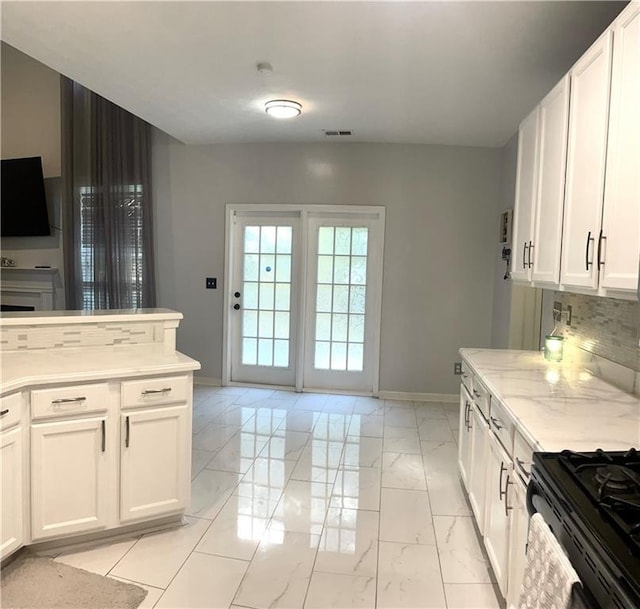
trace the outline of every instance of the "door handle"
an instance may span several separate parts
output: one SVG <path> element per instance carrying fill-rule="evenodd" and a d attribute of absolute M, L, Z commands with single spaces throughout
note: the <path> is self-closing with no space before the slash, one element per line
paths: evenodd
<path fill-rule="evenodd" d="M 9 409 L 5 409 L 1 411 L 0 412 L 0 416 L 4 416 L 9 413 Z"/>
<path fill-rule="evenodd" d="M 526 253 L 527 255 L 528 246 L 526 241 L 524 242 L 522 258 L 522 263 L 523 269 L 527 268 Z"/>
<path fill-rule="evenodd" d="M 532 251 L 534 247 L 532 241 L 529 241 L 528 261 L 528 268 L 532 268 L 533 265 L 532 260 Z"/>
<path fill-rule="evenodd" d="M 498 418 L 490 416 L 490 420 L 498 431 L 502 429 L 503 427 L 503 425 L 499 424 L 502 422 Z"/>
<path fill-rule="evenodd" d="M 125 420 L 125 447 L 127 448 L 129 447 L 130 439 L 130 418 L 128 415 Z"/>
<path fill-rule="evenodd" d="M 102 452 L 104 453 L 106 449 L 106 421 L 103 419 L 101 422 L 101 432 L 102 436 L 101 441 L 102 439 L 101 448 Z"/>
<path fill-rule="evenodd" d="M 590 243 L 594 240 L 591 236 L 591 231 L 588 231 L 588 234 L 586 242 L 585 253 L 585 266 L 587 271 L 589 271 L 589 267 L 593 264 L 593 260 L 589 261 L 589 247 Z"/>
<path fill-rule="evenodd" d="M 237 303 L 233 305 L 234 310 L 239 310 L 241 308 L 240 304 Z"/>
<path fill-rule="evenodd" d="M 234 298 L 239 298 L 241 295 L 242 294 L 238 291 L 234 292 Z"/>

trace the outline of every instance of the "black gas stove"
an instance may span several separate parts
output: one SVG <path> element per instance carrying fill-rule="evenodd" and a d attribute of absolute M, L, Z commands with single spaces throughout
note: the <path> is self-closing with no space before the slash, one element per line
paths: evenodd
<path fill-rule="evenodd" d="M 534 453 L 532 475 L 528 490 L 528 505 L 530 513 L 540 512 L 567 553 L 584 586 L 584 604 L 593 609 L 640 609 L 640 451 L 632 449 L 625 452 L 607 452 L 599 450 L 587 453 L 577 453 L 566 450 L 560 453 Z"/>

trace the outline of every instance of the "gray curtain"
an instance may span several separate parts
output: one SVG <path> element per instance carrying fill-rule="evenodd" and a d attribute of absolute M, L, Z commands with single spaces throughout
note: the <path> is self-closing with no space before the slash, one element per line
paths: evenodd
<path fill-rule="evenodd" d="M 151 128 L 149 124 L 73 81 L 62 77 L 62 169 L 64 192 L 64 242 L 67 309 L 110 309 L 155 307 L 155 284 L 153 256 L 151 184 Z"/>

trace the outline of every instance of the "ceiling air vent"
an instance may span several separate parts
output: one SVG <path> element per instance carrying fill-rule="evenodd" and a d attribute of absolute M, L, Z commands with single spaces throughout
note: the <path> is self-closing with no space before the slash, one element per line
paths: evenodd
<path fill-rule="evenodd" d="M 353 134 L 352 130 L 324 130 L 325 135 L 328 136 L 350 136 Z"/>

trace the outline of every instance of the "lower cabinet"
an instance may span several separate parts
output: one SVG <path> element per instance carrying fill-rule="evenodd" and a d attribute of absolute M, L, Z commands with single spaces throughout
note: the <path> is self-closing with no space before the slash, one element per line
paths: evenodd
<path fill-rule="evenodd" d="M 190 452 L 187 443 L 189 435 L 189 409 L 186 403 L 182 405 L 126 412 L 121 413 L 121 437 L 120 522 L 127 522 L 180 511 L 186 509 L 189 493 L 189 462 Z"/>
<path fill-rule="evenodd" d="M 33 424 L 31 428 L 31 538 L 36 540 L 90 531 L 106 527 L 108 523 L 108 503 L 107 499 L 110 459 L 106 439 L 106 415 L 101 417 Z"/>
<path fill-rule="evenodd" d="M 526 484 L 516 475 L 512 475 L 507 490 L 507 500 L 510 517 L 509 554 L 509 561 L 507 595 L 507 609 L 517 609 L 524 574 L 527 540 L 529 524 L 529 516 L 526 504 Z"/>
<path fill-rule="evenodd" d="M 499 587 L 503 595 L 506 596 L 508 576 L 509 539 L 509 527 L 510 523 L 508 507 L 505 500 L 508 477 L 511 472 L 511 458 L 504 449 L 494 435 L 490 433 L 488 437 L 489 450 L 488 455 L 486 498 L 485 535 L 484 539 L 486 551 L 492 566 Z"/>
<path fill-rule="evenodd" d="M 190 483 L 191 403 L 191 378 L 182 375 L 174 377 L 152 377 L 98 387 L 93 385 L 62 386 L 32 391 L 31 456 L 31 541 L 38 541 L 104 529 L 183 512 L 188 504 Z M 118 391 L 128 402 L 118 401 Z M 143 401 L 154 403 L 141 408 Z M 5 482 L 3 468 L 3 492 Z"/>
<path fill-rule="evenodd" d="M 485 506 L 487 478 L 488 443 L 489 427 L 479 408 L 471 407 L 471 451 L 470 482 L 468 486 L 469 501 L 473 510 L 480 533 L 484 535 L 485 531 Z"/>
<path fill-rule="evenodd" d="M 0 439 L 1 500 L 0 559 L 3 559 L 23 544 L 23 513 L 24 509 L 23 492 L 23 464 L 22 453 L 23 449 L 22 432 L 22 425 L 11 430 L 0 432 Z"/>
<path fill-rule="evenodd" d="M 458 469 L 463 482 L 468 492 L 470 479 L 469 479 L 471 459 L 471 408 L 472 400 L 465 386 L 461 383 L 460 396 L 460 411 L 459 430 L 458 453 Z"/>

